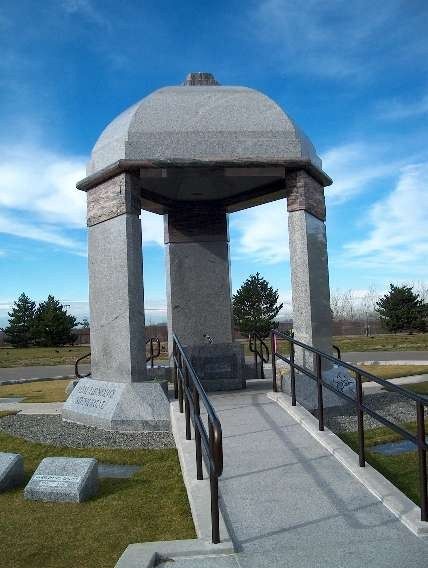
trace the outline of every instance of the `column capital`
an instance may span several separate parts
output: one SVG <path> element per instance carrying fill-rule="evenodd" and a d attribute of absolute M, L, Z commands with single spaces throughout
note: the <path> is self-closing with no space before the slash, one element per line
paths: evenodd
<path fill-rule="evenodd" d="M 324 193 L 324 187 L 304 170 L 298 170 L 286 174 L 285 183 L 287 194 L 287 208 L 288 212 L 303 210 L 306 211 L 322 221 L 326 220 L 326 213 Z"/>
<path fill-rule="evenodd" d="M 132 175 L 127 173 L 123 173 L 106 181 L 87 191 L 87 223 L 88 227 L 92 226 L 127 213 L 139 215 L 141 211 L 141 199 L 139 193 L 137 179 Z"/>

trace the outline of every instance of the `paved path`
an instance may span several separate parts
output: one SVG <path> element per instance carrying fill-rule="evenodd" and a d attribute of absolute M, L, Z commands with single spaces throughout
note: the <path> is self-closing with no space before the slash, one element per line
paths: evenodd
<path fill-rule="evenodd" d="M 365 566 L 376 568 L 420 568 L 428 566 L 428 542 L 414 536 L 328 452 L 288 414 L 262 392 L 245 391 L 238 393 L 212 395 L 212 400 L 222 422 L 224 435 L 224 473 L 221 479 L 220 487 L 226 519 L 233 530 L 232 537 L 240 550 L 237 554 L 220 558 L 175 559 L 174 568 L 263 568 L 270 567 L 293 568 L 361 568 Z"/>
<path fill-rule="evenodd" d="M 74 365 L 54 365 L 52 366 L 40 366 L 22 367 L 0 368 L 0 381 L 5 380 L 27 380 L 35 378 L 51 378 L 74 377 Z M 79 369 L 80 373 L 85 373 L 89 371 L 89 366 L 85 365 L 80 365 Z"/>
<path fill-rule="evenodd" d="M 62 402 L 42 403 L 33 403 L 13 402 L 9 403 L 5 402 L 0 402 L 0 411 L 17 411 L 23 414 L 34 414 L 38 415 L 43 414 L 60 414 L 63 404 Z"/>

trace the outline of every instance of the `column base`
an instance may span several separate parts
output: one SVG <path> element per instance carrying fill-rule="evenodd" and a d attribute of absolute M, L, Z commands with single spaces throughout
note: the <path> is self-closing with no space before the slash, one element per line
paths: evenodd
<path fill-rule="evenodd" d="M 62 415 L 63 420 L 111 431 L 135 432 L 144 431 L 171 431 L 169 402 L 160 384 L 144 382 L 140 383 L 122 383 L 85 378 L 80 380 L 63 406 Z"/>
<path fill-rule="evenodd" d="M 245 362 L 243 346 L 236 343 L 222 343 L 218 344 L 210 344 L 196 345 L 184 348 L 204 388 L 208 392 L 212 391 L 233 390 L 244 389 L 246 384 L 244 374 Z"/>
<path fill-rule="evenodd" d="M 297 401 L 308 410 L 312 411 L 318 409 L 318 398 L 317 383 L 313 380 L 302 373 L 296 372 L 295 379 Z M 348 396 L 355 399 L 356 393 L 355 381 L 349 373 L 343 368 L 335 366 L 327 370 L 323 371 L 323 380 Z M 324 408 L 336 407 L 349 405 L 349 401 L 337 395 L 326 388 L 323 388 L 323 402 Z M 282 383 L 282 391 L 291 396 L 291 389 L 289 372 L 283 376 Z"/>

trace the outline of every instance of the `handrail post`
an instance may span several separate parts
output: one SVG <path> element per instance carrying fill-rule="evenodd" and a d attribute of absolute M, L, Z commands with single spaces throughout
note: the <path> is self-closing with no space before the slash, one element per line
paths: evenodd
<path fill-rule="evenodd" d="M 322 378 L 322 372 L 321 355 L 318 353 L 315 354 L 316 364 L 316 370 L 318 393 L 318 412 L 319 430 L 322 431 L 324 430 L 324 412 L 323 401 Z"/>
<path fill-rule="evenodd" d="M 214 456 L 214 468 L 210 468 L 210 481 L 211 503 L 212 538 L 212 542 L 216 544 L 220 542 L 219 517 L 218 488 L 217 461 L 215 458 L 216 455 L 214 439 L 214 430 L 210 418 L 208 418 L 209 434 L 209 443 L 211 456 Z"/>
<path fill-rule="evenodd" d="M 199 426 L 197 426 L 197 422 L 200 418 L 200 407 L 199 394 L 194 384 L 193 391 L 194 417 L 195 423 L 195 438 L 196 458 L 197 476 L 197 480 L 203 480 L 202 458 L 202 454 L 201 435 L 199 430 Z"/>
<path fill-rule="evenodd" d="M 273 392 L 278 392 L 277 382 L 276 377 L 276 337 L 274 331 L 271 331 L 271 345 L 272 367 L 272 384 Z"/>
<path fill-rule="evenodd" d="M 356 373 L 356 380 L 357 383 L 356 388 L 356 407 L 357 415 L 358 437 L 359 463 L 359 467 L 365 467 L 365 446 L 364 423 L 364 417 L 362 405 L 363 399 L 362 381 L 360 373 Z"/>
<path fill-rule="evenodd" d="M 252 335 L 252 336 L 254 343 L 253 342 L 254 355 L 255 369 L 256 375 L 256 379 L 258 379 L 259 378 L 258 365 L 257 343 L 256 336 L 254 332 Z"/>
<path fill-rule="evenodd" d="M 177 348 L 175 340 L 173 340 L 173 372 L 174 392 L 174 398 L 178 400 L 178 380 L 177 359 Z"/>
<path fill-rule="evenodd" d="M 295 350 L 294 345 L 291 341 L 289 342 L 290 348 L 290 384 L 291 390 L 292 406 L 296 406 L 296 395 L 295 374 L 295 369 L 294 365 L 295 355 Z"/>
<path fill-rule="evenodd" d="M 190 402 L 188 398 L 189 384 L 188 370 L 186 365 L 184 373 L 184 398 L 185 412 L 186 434 L 186 440 L 191 440 L 190 407 Z"/>
<path fill-rule="evenodd" d="M 184 410 L 183 405 L 183 361 L 181 352 L 180 351 L 179 358 L 179 367 L 180 375 L 178 378 L 178 389 L 179 409 L 180 413 L 183 413 Z"/>
<path fill-rule="evenodd" d="M 419 401 L 416 403 L 417 423 L 418 455 L 419 469 L 420 497 L 421 521 L 428 521 L 428 504 L 427 481 L 427 453 L 425 447 L 426 442 L 425 435 L 425 424 L 424 407 L 423 402 Z"/>

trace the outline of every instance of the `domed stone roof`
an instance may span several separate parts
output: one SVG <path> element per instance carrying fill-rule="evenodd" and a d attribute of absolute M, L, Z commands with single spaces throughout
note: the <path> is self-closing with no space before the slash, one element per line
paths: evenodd
<path fill-rule="evenodd" d="M 218 163 L 223 162 L 250 165 L 254 163 L 274 164 L 293 162 L 308 162 L 317 170 L 321 170 L 321 162 L 312 144 L 289 116 L 269 97 L 253 89 L 236 86 L 219 86 L 211 74 L 191 74 L 183 86 L 166 87 L 155 91 L 123 112 L 106 127 L 95 144 L 87 170 L 89 176 L 121 160 L 128 160 L 156 162 L 160 161 L 164 164 Z"/>

